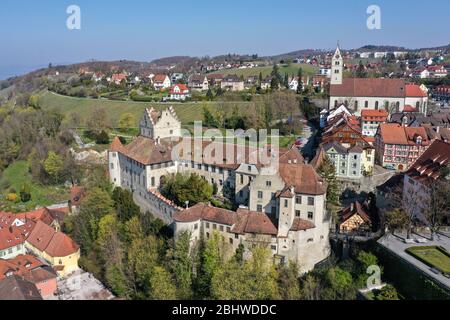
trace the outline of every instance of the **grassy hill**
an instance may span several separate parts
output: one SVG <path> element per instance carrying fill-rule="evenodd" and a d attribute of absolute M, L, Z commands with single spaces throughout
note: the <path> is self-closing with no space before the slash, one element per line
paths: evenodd
<path fill-rule="evenodd" d="M 220 74 L 236 74 L 239 76 L 243 75 L 244 77 L 253 76 L 258 76 L 261 72 L 264 78 L 271 74 L 272 70 L 273 70 L 273 66 L 266 66 L 264 67 L 259 67 L 248 69 L 233 69 L 221 70 L 213 73 Z M 281 75 L 287 73 L 290 75 L 297 75 L 300 68 L 300 66 L 303 70 L 304 74 L 314 75 L 318 72 L 318 68 L 308 64 L 292 64 L 288 65 L 284 65 L 280 66 L 279 70 Z"/>
<path fill-rule="evenodd" d="M 46 206 L 66 201 L 69 199 L 69 191 L 63 187 L 48 186 L 44 186 L 34 183 L 29 172 L 29 165 L 27 161 L 17 161 L 11 165 L 5 170 L 0 178 L 0 197 L 4 199 L 0 201 L 0 210 L 21 212 L 20 211 L 30 210 L 38 206 Z M 31 195 L 32 196 L 31 201 L 25 203 L 8 201 L 6 199 L 7 194 L 14 190 L 18 197 L 21 189 L 24 185 L 29 186 Z"/>
<path fill-rule="evenodd" d="M 121 115 L 125 113 L 130 113 L 134 114 L 136 119 L 140 119 L 145 109 L 151 107 L 160 110 L 173 106 L 178 116 L 183 124 L 189 124 L 196 120 L 203 120 L 203 107 L 206 106 L 213 111 L 219 107 L 217 102 L 180 103 L 154 103 L 144 102 L 122 101 L 115 101 L 102 99 L 77 98 L 58 95 L 50 92 L 46 92 L 41 95 L 40 105 L 43 109 L 56 110 L 67 116 L 66 119 L 68 119 L 70 114 L 74 112 L 79 114 L 83 120 L 87 120 L 95 108 L 102 107 L 106 109 L 111 121 L 113 125 L 117 125 Z M 222 103 L 228 112 L 236 105 L 242 105 L 244 109 L 247 102 L 232 102 L 227 104 Z"/>

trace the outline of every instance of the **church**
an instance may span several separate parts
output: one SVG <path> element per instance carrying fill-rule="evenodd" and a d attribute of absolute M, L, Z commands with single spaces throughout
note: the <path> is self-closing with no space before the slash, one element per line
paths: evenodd
<path fill-rule="evenodd" d="M 344 78 L 344 59 L 339 44 L 332 59 L 332 72 L 330 86 L 330 92 L 329 109 L 335 109 L 344 104 L 354 115 L 361 116 L 361 109 L 382 110 L 387 110 L 390 114 L 402 112 L 406 106 L 410 106 L 420 113 L 426 114 L 428 107 L 428 94 L 420 86 L 413 84 L 408 84 L 402 79 L 378 78 Z"/>

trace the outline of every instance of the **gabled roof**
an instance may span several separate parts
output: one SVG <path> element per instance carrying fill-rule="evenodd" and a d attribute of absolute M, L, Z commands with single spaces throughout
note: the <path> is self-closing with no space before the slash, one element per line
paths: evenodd
<path fill-rule="evenodd" d="M 361 78 L 344 78 L 342 85 L 331 85 L 330 90 L 330 96 L 347 97 L 397 97 L 401 98 L 405 97 L 405 82 L 400 79 L 369 78 L 359 79 Z"/>
<path fill-rule="evenodd" d="M 291 231 L 305 231 L 307 230 L 316 228 L 315 224 L 313 222 L 306 220 L 301 219 L 299 218 L 295 218 L 293 222 L 293 224 L 291 228 Z"/>
<path fill-rule="evenodd" d="M 238 215 L 238 221 L 235 226 L 231 231 L 238 234 L 259 234 L 276 236 L 278 233 L 278 229 L 269 217 L 264 213 L 257 212 L 251 211 L 247 209 L 238 209 L 237 213 Z"/>
<path fill-rule="evenodd" d="M 366 223 L 370 225 L 372 224 L 372 221 L 369 215 L 359 201 L 355 201 L 357 202 L 353 203 L 349 206 L 342 210 L 339 214 L 340 219 L 340 223 L 343 223 L 347 221 L 352 217 L 355 215 L 359 215 L 364 221 Z"/>
<path fill-rule="evenodd" d="M 326 183 L 317 173 L 311 165 L 299 164 L 286 164 L 280 163 L 279 168 L 279 173 L 285 184 L 288 189 L 294 186 L 295 193 L 299 194 L 316 195 L 322 195 L 326 193 L 327 187 Z"/>
<path fill-rule="evenodd" d="M 123 148 L 123 146 L 118 136 L 116 136 L 113 141 L 111 145 L 110 146 L 109 151 L 112 152 L 122 152 Z"/>
<path fill-rule="evenodd" d="M 449 164 L 450 160 L 450 144 L 447 143 L 440 140 L 435 140 L 431 145 L 417 160 L 410 168 L 405 174 L 414 180 L 419 181 L 425 183 L 429 183 L 439 178 L 442 169 Z"/>
<path fill-rule="evenodd" d="M 69 237 L 61 232 L 55 232 L 55 230 L 49 226 L 45 224 L 38 220 L 35 227 L 28 238 L 27 242 L 40 251 L 48 254 L 53 257 L 64 257 L 68 256 L 77 252 L 79 248 L 77 244 Z"/>
<path fill-rule="evenodd" d="M 17 276 L 12 276 L 0 281 L 0 300 L 43 300 L 38 290 L 35 285 Z"/>
<path fill-rule="evenodd" d="M 156 82 L 164 82 L 168 76 L 163 74 L 158 74 L 154 76 L 153 81 Z"/>
<path fill-rule="evenodd" d="M 423 91 L 419 85 L 411 84 L 407 84 L 406 87 L 406 97 L 427 97 L 428 95 Z"/>

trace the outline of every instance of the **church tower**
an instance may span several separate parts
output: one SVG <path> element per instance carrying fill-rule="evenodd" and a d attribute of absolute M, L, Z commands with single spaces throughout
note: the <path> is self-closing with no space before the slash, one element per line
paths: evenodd
<path fill-rule="evenodd" d="M 332 59 L 332 68 L 331 81 L 331 85 L 342 85 L 343 83 L 343 70 L 344 62 L 343 57 L 340 50 L 339 43 L 336 50 L 336 51 Z"/>

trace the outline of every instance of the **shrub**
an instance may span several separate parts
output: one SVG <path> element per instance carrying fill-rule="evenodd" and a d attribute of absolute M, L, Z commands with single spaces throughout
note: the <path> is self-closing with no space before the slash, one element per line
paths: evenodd
<path fill-rule="evenodd" d="M 95 138 L 97 144 L 109 144 L 110 141 L 108 133 L 105 131 L 103 130 L 96 136 L 96 140 Z"/>
<path fill-rule="evenodd" d="M 17 202 L 18 198 L 17 194 L 13 193 L 9 193 L 6 198 L 7 200 L 8 201 L 13 202 Z"/>
<path fill-rule="evenodd" d="M 30 191 L 30 189 L 28 185 L 24 184 L 21 189 L 20 194 L 20 198 L 22 203 L 23 202 L 25 203 L 30 201 L 32 197 Z"/>

